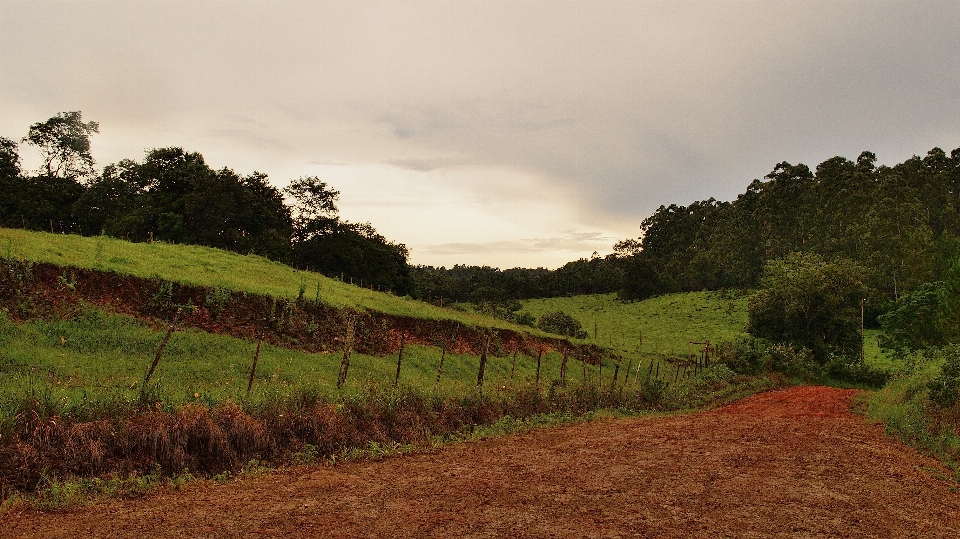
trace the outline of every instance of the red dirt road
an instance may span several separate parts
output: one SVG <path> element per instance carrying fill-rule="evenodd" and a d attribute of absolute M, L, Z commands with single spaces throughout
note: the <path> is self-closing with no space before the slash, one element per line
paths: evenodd
<path fill-rule="evenodd" d="M 63 514 L 14 513 L 1 516 L 0 537 L 391 537 L 960 537 L 960 496 L 940 465 L 884 435 L 882 428 L 848 412 L 853 391 L 819 387 L 800 387 L 761 394 L 713 411 L 685 416 L 601 421 L 448 447 L 439 452 L 334 466 L 298 467 L 226 484 L 202 483 L 183 491 L 163 493 L 135 501 L 116 501 Z"/>

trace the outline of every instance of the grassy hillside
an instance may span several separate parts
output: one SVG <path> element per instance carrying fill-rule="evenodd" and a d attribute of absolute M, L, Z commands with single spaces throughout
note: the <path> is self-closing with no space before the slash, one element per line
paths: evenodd
<path fill-rule="evenodd" d="M 73 320 L 35 321 L 14 325 L 0 311 L 0 423 L 10 419 L 17 403 L 27 395 L 37 396 L 62 408 L 81 407 L 90 402 L 130 402 L 136 400 L 144 374 L 165 334 L 133 318 L 90 310 Z M 173 333 L 151 385 L 158 396 L 171 406 L 196 401 L 211 404 L 226 400 L 243 401 L 257 344 L 226 336 L 188 330 Z M 252 398 L 258 400 L 293 394 L 306 389 L 323 394 L 335 393 L 341 353 L 308 353 L 264 344 L 260 352 Z M 401 373 L 401 384 L 429 394 L 434 388 L 441 351 L 435 347 L 413 345 L 405 347 Z M 380 357 L 353 353 L 346 392 L 357 392 L 370 385 L 391 386 L 395 378 L 397 354 Z M 475 355 L 447 353 L 439 392 L 446 394 L 464 394 L 474 390 L 479 360 Z M 489 357 L 485 376 L 488 389 L 527 383 L 535 379 L 535 360 L 519 355 L 511 384 L 512 357 Z M 558 354 L 550 352 L 544 360 L 541 373 L 545 382 L 557 378 Z"/>
<path fill-rule="evenodd" d="M 744 333 L 747 322 L 747 302 L 749 294 L 733 292 L 693 292 L 665 295 L 638 302 L 620 302 L 615 294 L 595 295 L 529 300 L 523 302 L 523 310 L 537 317 L 549 312 L 562 311 L 578 319 L 590 336 L 587 340 L 618 351 L 626 357 L 662 357 L 683 356 L 698 350 L 698 346 L 690 343 L 709 341 L 713 343 L 731 340 Z M 865 337 L 865 353 L 868 364 L 884 368 L 892 368 L 893 362 L 881 352 L 877 343 L 878 330 L 867 330 Z"/>
<path fill-rule="evenodd" d="M 630 355 L 637 354 L 671 356 L 685 355 L 698 346 L 687 343 L 710 341 L 714 343 L 731 339 L 742 333 L 747 321 L 746 295 L 734 296 L 711 292 L 666 295 L 644 301 L 627 303 L 621 302 L 612 294 L 529 300 L 523 303 L 523 310 L 537 317 L 549 312 L 560 310 L 578 319 L 590 336 L 589 340 Z"/>
<path fill-rule="evenodd" d="M 430 319 L 453 319 L 468 325 L 520 329 L 524 328 L 491 317 L 441 308 L 422 302 L 374 291 L 307 271 L 301 271 L 256 255 L 246 255 L 205 247 L 159 243 L 132 243 L 108 237 L 86 237 L 0 228 L 0 256 L 72 267 L 88 268 L 144 277 L 158 277 L 166 280 L 208 287 L 214 287 L 279 297 L 295 298 L 302 294 L 312 300 L 318 295 L 323 302 L 331 305 L 373 310 L 389 314 Z"/>

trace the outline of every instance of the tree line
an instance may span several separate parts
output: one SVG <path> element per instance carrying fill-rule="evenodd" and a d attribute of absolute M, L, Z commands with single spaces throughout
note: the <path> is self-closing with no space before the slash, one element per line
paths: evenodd
<path fill-rule="evenodd" d="M 686 205 L 663 205 L 641 223 L 639 237 L 618 242 L 610 255 L 571 262 L 556 270 L 515 268 L 510 270 L 473 266 L 455 266 L 449 269 L 420 266 L 413 270 L 417 298 L 436 302 L 438 298 L 475 303 L 580 294 L 618 292 L 623 300 L 637 300 L 671 292 L 757 288 L 765 265 L 795 252 L 814 253 L 828 260 L 843 259 L 852 261 L 865 270 L 864 280 L 870 297 L 866 307 L 874 318 L 890 302 L 943 275 L 960 252 L 960 148 L 948 154 L 936 147 L 922 157 L 915 156 L 895 166 L 877 166 L 875 154 L 863 151 L 856 161 L 834 156 L 812 170 L 804 164 L 779 163 L 763 180 L 755 180 L 733 201 L 702 200 Z"/>
<path fill-rule="evenodd" d="M 611 255 L 578 259 L 555 270 L 456 265 L 451 268 L 409 265 L 406 246 L 385 239 L 368 223 L 350 223 L 339 218 L 336 203 L 339 193 L 317 177 L 301 177 L 282 190 L 271 185 L 267 176 L 257 171 L 244 176 L 229 168 L 211 169 L 200 154 L 173 147 L 148 150 L 142 161 L 126 159 L 95 171 L 89 138 L 100 130 L 96 122 L 82 122 L 81 112 L 66 112 L 32 125 L 21 142 L 38 148 L 43 164 L 33 175 L 21 170 L 17 141 L 0 137 L 0 226 L 89 235 L 105 234 L 135 241 L 154 240 L 211 246 L 241 253 L 253 253 L 366 286 L 372 286 L 436 303 L 469 302 L 506 315 L 517 310 L 517 299 L 614 292 L 627 301 L 673 292 L 758 287 L 765 265 L 797 251 L 815 254 L 829 260 L 846 259 L 863 268 L 871 320 L 886 310 L 889 304 L 927 282 L 940 280 L 960 252 L 960 147 L 948 155 L 938 147 L 893 166 L 877 166 L 874 153 L 862 152 L 855 161 L 836 156 L 811 169 L 803 164 L 778 163 L 763 180 L 755 180 L 732 202 L 708 200 L 662 206 L 641 223 L 639 237 L 617 242 Z"/>
<path fill-rule="evenodd" d="M 698 201 L 686 206 L 662 206 L 641 224 L 642 238 L 617 244 L 622 251 L 631 251 L 622 294 L 628 298 L 641 298 L 665 292 L 728 288 L 752 288 L 758 284 L 765 264 L 796 252 L 813 253 L 829 260 L 848 259 L 864 269 L 863 281 L 869 291 L 868 307 L 878 314 L 884 305 L 945 274 L 960 250 L 960 148 L 948 154 L 936 147 L 922 157 L 915 156 L 892 167 L 875 165 L 876 155 L 864 151 L 854 162 L 842 157 L 829 158 L 812 171 L 805 165 L 780 162 L 764 181 L 754 180 L 734 202 Z"/>
<path fill-rule="evenodd" d="M 214 171 L 200 154 L 175 147 L 149 149 L 142 161 L 125 159 L 96 171 L 90 149 L 90 137 L 100 131 L 97 122 L 83 122 L 81 112 L 62 112 L 46 121 L 33 124 L 21 142 L 37 147 L 43 162 L 35 174 L 22 170 L 18 141 L 0 138 L 0 226 L 86 235 L 107 235 L 135 241 L 158 241 L 208 246 L 245 254 L 255 254 L 366 286 L 408 295 L 413 289 L 406 247 L 382 237 L 370 223 L 353 223 L 340 219 L 336 205 L 340 193 L 315 176 L 301 177 L 282 190 L 272 186 L 267 175 L 259 172 L 243 175 L 227 167 Z"/>

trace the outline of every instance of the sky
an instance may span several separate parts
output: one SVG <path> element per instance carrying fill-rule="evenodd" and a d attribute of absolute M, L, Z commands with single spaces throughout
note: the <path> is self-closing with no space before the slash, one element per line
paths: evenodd
<path fill-rule="evenodd" d="M 880 164 L 893 165 L 938 146 L 949 152 L 960 145 L 960 1 L 807 0 L 527 1 L 203 1 L 0 0 L 0 136 L 20 140 L 31 125 L 65 111 L 82 110 L 84 120 L 100 122 L 91 149 L 99 167 L 127 158 L 140 160 L 150 148 L 177 146 L 202 154 L 212 167 L 266 173 L 278 188 L 301 176 L 318 176 L 339 191 L 342 218 L 372 224 L 388 239 L 408 245 L 413 264 L 555 268 L 571 260 L 610 253 L 616 241 L 641 235 L 640 223 L 660 206 L 706 199 L 731 200 L 782 161 L 815 165 L 837 154 L 853 160 L 865 149 L 876 153 Z M 36 149 L 23 144 L 19 148 L 26 169 L 40 165 Z"/>

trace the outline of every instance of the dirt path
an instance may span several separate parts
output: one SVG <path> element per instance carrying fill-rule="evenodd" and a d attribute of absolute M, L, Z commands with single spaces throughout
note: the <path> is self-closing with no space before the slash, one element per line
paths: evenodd
<path fill-rule="evenodd" d="M 802 387 L 761 394 L 711 412 L 675 417 L 602 421 L 454 446 L 438 452 L 329 467 L 299 467 L 227 484 L 204 484 L 182 491 L 131 501 L 120 501 L 64 514 L 13 513 L 0 522 L 1 537 L 414 537 L 960 537 L 960 498 L 953 483 L 942 478 L 940 465 L 885 436 L 882 428 L 848 412 L 852 391 L 818 387 Z"/>

